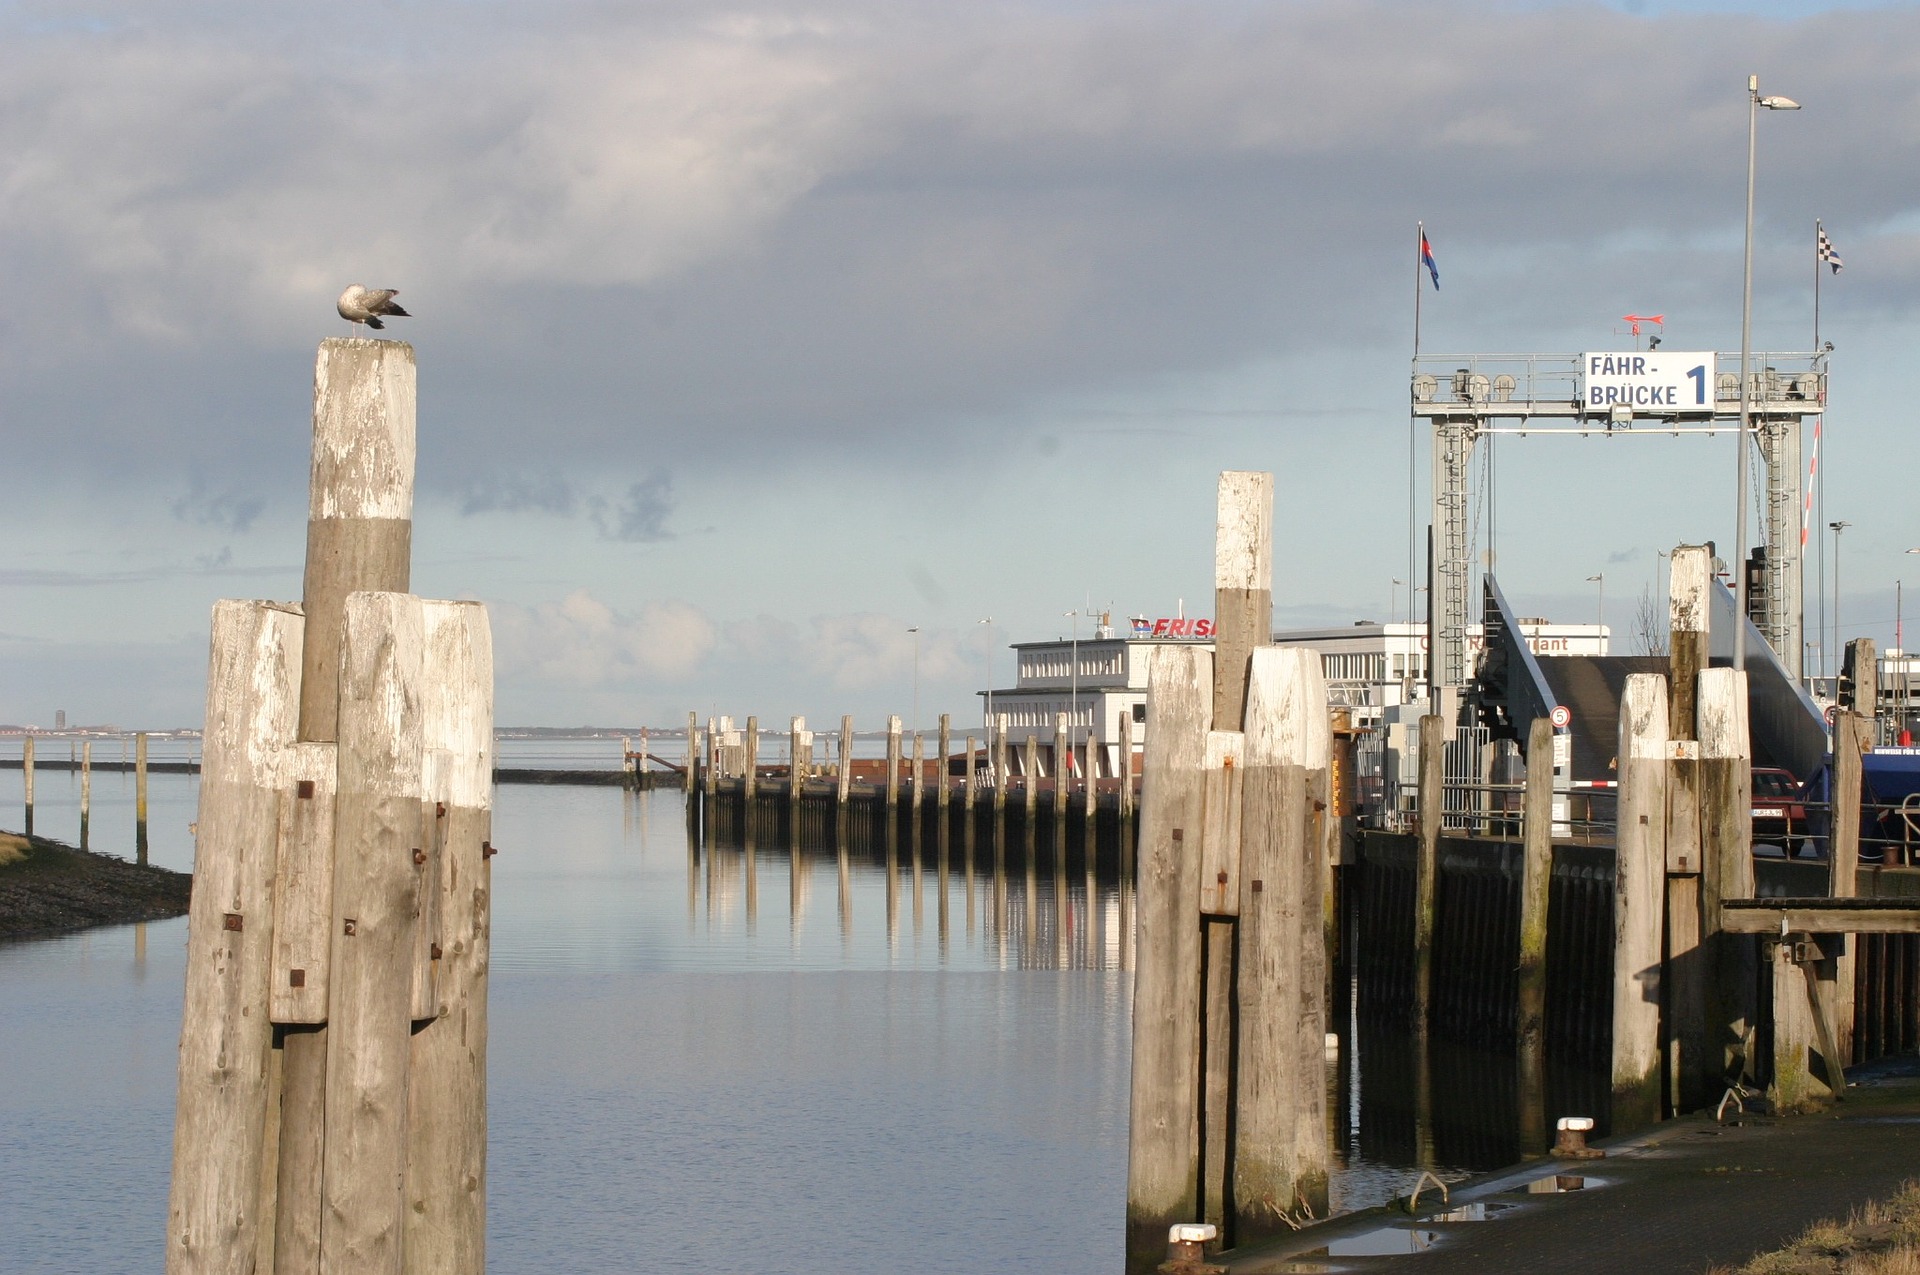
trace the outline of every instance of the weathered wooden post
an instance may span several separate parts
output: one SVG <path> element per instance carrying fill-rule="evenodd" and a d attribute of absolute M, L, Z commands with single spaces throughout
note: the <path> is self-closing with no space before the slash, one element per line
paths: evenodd
<path fill-rule="evenodd" d="M 275 833 L 286 749 L 294 742 L 303 623 L 297 610 L 266 603 L 222 601 L 214 606 L 193 892 L 191 901 L 166 1255 L 168 1274 L 252 1271 L 257 1248 L 273 1029 L 268 1010 L 274 915 Z"/>
<path fill-rule="evenodd" d="M 843 715 L 840 729 L 837 761 L 838 765 L 836 803 L 836 832 L 845 825 L 852 775 L 853 721 L 851 715 Z"/>
<path fill-rule="evenodd" d="M 1612 1080 L 1615 1130 L 1623 1132 L 1656 1121 L 1661 1115 L 1662 1076 L 1660 1039 L 1662 915 L 1665 892 L 1666 777 L 1669 719 L 1665 677 L 1655 674 L 1630 674 L 1621 699 L 1618 748 Z"/>
<path fill-rule="evenodd" d="M 1091 865 L 1095 862 L 1098 806 L 1098 763 L 1100 748 L 1097 728 L 1090 728 L 1084 748 L 1085 772 L 1083 784 L 1084 802 L 1083 818 L 1084 822 L 1083 845 L 1087 863 Z M 1089 893 L 1089 908 L 1093 906 L 1094 896 Z"/>
<path fill-rule="evenodd" d="M 1120 782 L 1119 811 L 1123 827 L 1127 824 L 1133 814 L 1133 721 L 1123 712 L 1119 720 L 1116 742 L 1117 772 Z"/>
<path fill-rule="evenodd" d="M 1833 731 L 1833 769 L 1830 798 L 1830 896 L 1854 897 L 1858 892 L 1863 751 L 1869 751 L 1873 720 L 1854 711 L 1837 713 Z M 1850 1059 L 1854 1032 L 1855 949 L 1860 939 L 1852 935 L 1832 935 L 1822 941 L 1830 956 L 1830 964 L 1822 965 L 1823 988 L 1830 993 L 1829 1014 L 1841 1060 Z M 1877 667 L 1870 652 L 1867 656 L 1868 667 Z"/>
<path fill-rule="evenodd" d="M 1424 1033 L 1430 1025 L 1433 972 L 1433 944 L 1437 928 L 1439 852 L 1444 806 L 1444 722 L 1440 716 L 1429 714 L 1420 718 L 1418 732 L 1418 797 L 1419 839 L 1417 852 L 1414 939 L 1415 976 L 1411 1017 L 1416 1031 Z"/>
<path fill-rule="evenodd" d="M 913 834 L 918 839 L 925 771 L 925 748 L 923 735 L 917 731 L 912 734 L 911 762 L 912 770 L 912 786 L 910 795 Z"/>
<path fill-rule="evenodd" d="M 22 749 L 24 810 L 24 832 L 29 836 L 33 836 L 35 796 L 35 738 L 30 734 L 24 737 Z"/>
<path fill-rule="evenodd" d="M 1073 765 L 1071 730 L 1066 713 L 1057 713 L 1056 717 L 1052 755 L 1054 775 L 1054 787 L 1052 811 L 1057 829 L 1064 830 L 1070 793 Z"/>
<path fill-rule="evenodd" d="M 136 863 L 147 865 L 149 858 L 148 815 L 148 735 L 144 732 L 136 734 L 135 747 L 135 779 Z M 204 775 L 204 753 L 203 749 L 202 764 Z"/>
<path fill-rule="evenodd" d="M 1245 714 L 1245 765 L 1238 879 L 1238 1051 L 1232 1149 L 1232 1216 L 1235 1245 L 1295 1228 L 1303 1215 L 1326 1215 L 1329 1159 L 1325 1130 L 1323 944 L 1320 913 L 1331 730 L 1320 658 L 1310 649 L 1263 646 L 1253 649 Z"/>
<path fill-rule="evenodd" d="M 974 737 L 969 734 L 965 738 L 965 755 L 966 759 L 964 776 L 963 809 L 970 824 L 975 805 L 976 789 L 976 758 Z"/>
<path fill-rule="evenodd" d="M 996 718 L 994 731 L 992 769 L 994 822 L 997 827 L 1003 827 L 1009 769 L 1007 733 L 1008 727 L 1008 716 L 1000 713 Z"/>
<path fill-rule="evenodd" d="M 1169 646 L 1155 651 L 1150 663 L 1136 911 L 1128 1197 L 1128 1265 L 1163 1252 L 1169 1226 L 1194 1220 L 1200 1208 L 1199 1119 L 1202 963 L 1200 856 L 1203 764 L 1211 721 L 1213 656 L 1202 649 Z"/>
<path fill-rule="evenodd" d="M 942 826 L 945 826 L 950 800 L 950 770 L 949 761 L 951 745 L 951 723 L 950 714 L 942 713 L 939 718 L 938 731 L 938 761 L 937 768 L 938 784 L 936 800 Z"/>
<path fill-rule="evenodd" d="M 743 816 L 750 828 L 754 822 L 754 805 L 757 795 L 759 734 L 757 716 L 750 715 L 746 721 L 745 744 L 745 756 L 743 762 Z"/>
<path fill-rule="evenodd" d="M 683 775 L 684 791 L 690 817 L 695 804 L 699 749 L 699 733 L 697 713 L 690 710 L 687 715 L 685 763 Z"/>
<path fill-rule="evenodd" d="M 90 739 L 81 744 L 80 771 L 80 813 L 79 844 L 83 851 L 89 848 L 90 801 L 91 793 L 91 751 L 92 743 Z"/>
<path fill-rule="evenodd" d="M 405 1267 L 409 1275 L 480 1275 L 485 1270 L 488 990 L 490 955 L 491 796 L 494 752 L 492 646 L 486 610 L 479 603 L 430 601 L 423 604 L 426 659 L 422 719 L 428 816 L 440 826 L 439 878 L 423 885 L 440 899 L 438 949 L 429 953 L 436 967 L 431 1019 L 413 1030 L 408 1068 Z"/>
<path fill-rule="evenodd" d="M 885 812 L 890 827 L 896 822 L 899 794 L 902 751 L 902 736 L 901 719 L 896 715 L 890 715 L 887 722 Z"/>
<path fill-rule="evenodd" d="M 1709 962 L 1703 949 L 1701 810 L 1699 789 L 1698 674 L 1709 666 L 1707 593 L 1711 558 L 1707 547 L 1681 545 L 1671 555 L 1669 624 L 1669 760 L 1667 772 L 1665 847 L 1667 877 L 1665 895 L 1666 954 L 1663 981 L 1668 1028 L 1666 1089 L 1671 1107 L 1675 1112 L 1696 1109 L 1720 1096 L 1708 1088 L 1718 1069 L 1710 1064 L 1709 1003 L 1711 999 Z"/>
<path fill-rule="evenodd" d="M 1703 669 L 1697 674 L 1696 717 L 1700 748 L 1699 773 L 1702 925 L 1711 971 L 1706 1065 L 1711 1078 L 1723 1081 L 1739 1075 L 1743 1064 L 1757 1071 L 1756 1060 L 1744 1056 L 1750 1028 L 1754 1021 L 1755 944 L 1751 936 L 1725 933 L 1721 905 L 1725 899 L 1754 897 L 1751 849 L 1751 751 L 1746 674 L 1729 669 Z"/>
<path fill-rule="evenodd" d="M 795 716 L 790 719 L 788 804 L 790 821 L 797 827 L 799 818 L 807 766 L 803 760 L 803 736 L 806 730 L 805 717 Z"/>
<path fill-rule="evenodd" d="M 1544 1075 L 1544 1030 L 1550 890 L 1552 869 L 1553 725 L 1548 718 L 1533 719 L 1529 727 L 1522 815 L 1523 842 L 1518 967 L 1518 1061 L 1521 1115 L 1521 1153 L 1526 1156 L 1541 1154 L 1546 1146 Z"/>
<path fill-rule="evenodd" d="M 1030 732 L 1025 739 L 1023 754 L 1024 807 L 1029 838 L 1037 815 L 1040 770 L 1037 736 Z"/>

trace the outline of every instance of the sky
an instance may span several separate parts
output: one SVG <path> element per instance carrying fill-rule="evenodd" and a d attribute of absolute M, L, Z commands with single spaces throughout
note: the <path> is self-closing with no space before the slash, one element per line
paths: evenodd
<path fill-rule="evenodd" d="M 394 1 L 309 5 L 0 3 L 0 417 L 7 534 L 0 543 L 0 722 L 194 726 L 202 715 L 209 611 L 218 597 L 299 597 L 314 355 L 346 283 L 398 288 L 420 364 L 414 590 L 489 603 L 502 724 L 675 724 L 706 714 L 977 720 L 979 688 L 1011 680 L 1009 643 L 1091 632 L 1086 613 L 1208 613 L 1215 481 L 1223 468 L 1276 474 L 1274 611 L 1282 627 L 1381 618 L 1406 604 L 1414 225 L 1424 220 L 1442 275 L 1421 301 L 1425 352 L 1565 352 L 1632 347 L 1619 315 L 1664 313 L 1670 349 L 1738 349 L 1748 73 L 1806 108 L 1760 118 L 1755 246 L 1754 348 L 1805 351 L 1812 340 L 1813 221 L 1822 218 L 1846 265 L 1822 286 L 1822 338 L 1834 342 L 1823 521 L 1846 520 L 1837 581 L 1844 634 L 1893 642 L 1902 572 L 1920 577 L 1910 404 L 1920 297 L 1920 10 L 1907 4 L 988 0 L 965 4 Z M 1627 629 L 1664 551 L 1681 542 L 1733 543 L 1735 448 L 1725 436 L 1637 441 L 1501 440 L 1476 542 L 1522 612 Z"/>

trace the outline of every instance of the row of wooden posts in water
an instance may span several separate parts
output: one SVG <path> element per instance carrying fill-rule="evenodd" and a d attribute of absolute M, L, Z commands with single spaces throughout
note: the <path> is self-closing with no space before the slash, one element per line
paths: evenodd
<path fill-rule="evenodd" d="M 148 826 L 148 735 L 143 732 L 134 734 L 134 756 L 131 766 L 135 779 L 135 842 L 136 862 L 145 866 L 149 857 Z M 91 778 L 93 768 L 91 740 L 81 741 L 77 760 L 63 764 L 56 761 L 45 763 L 51 769 L 77 769 L 80 783 L 79 802 L 79 849 L 90 850 Z M 30 735 L 23 740 L 20 766 L 23 772 L 24 815 L 23 831 L 30 837 L 34 835 L 36 759 L 35 737 Z M 103 763 L 102 769 L 125 770 L 128 764 Z"/>
<path fill-rule="evenodd" d="M 1014 791 L 1030 825 L 1047 792 L 1050 812 L 1059 819 L 1077 794 L 1088 822 L 1095 820 L 1102 792 L 1113 791 L 1115 809 L 1123 820 L 1131 819 L 1135 806 L 1134 742 L 1124 719 L 1113 757 L 1109 758 L 1097 731 L 1090 731 L 1081 747 L 1074 746 L 1065 714 L 1058 714 L 1050 750 L 1043 764 L 1039 735 L 1027 733 L 1016 755 L 1006 714 L 998 715 L 984 744 L 968 733 L 956 758 L 950 714 L 940 715 L 933 758 L 927 758 L 925 734 L 904 732 L 900 716 L 888 717 L 884 758 L 864 763 L 854 757 L 854 721 L 851 715 L 842 716 L 835 753 L 815 759 L 816 739 L 803 717 L 791 717 L 787 735 L 787 763 L 769 773 L 759 760 L 762 737 L 757 716 L 749 716 L 737 731 L 729 718 L 709 718 L 704 731 L 690 711 L 687 728 L 689 760 L 682 773 L 690 821 L 700 819 L 702 806 L 726 796 L 751 806 L 765 799 L 781 800 L 794 811 L 808 798 L 830 799 L 840 811 L 857 801 L 919 811 L 930 792 L 932 805 L 945 812 L 952 805 L 970 813 L 979 807 L 1005 813 Z"/>

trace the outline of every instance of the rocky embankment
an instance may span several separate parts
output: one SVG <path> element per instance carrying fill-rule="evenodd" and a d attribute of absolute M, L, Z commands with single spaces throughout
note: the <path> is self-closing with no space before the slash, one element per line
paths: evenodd
<path fill-rule="evenodd" d="M 188 909 L 192 876 L 162 868 L 138 865 L 116 857 L 79 850 L 54 840 L 0 832 L 0 941 L 52 934 L 101 925 L 157 920 L 184 914 Z"/>

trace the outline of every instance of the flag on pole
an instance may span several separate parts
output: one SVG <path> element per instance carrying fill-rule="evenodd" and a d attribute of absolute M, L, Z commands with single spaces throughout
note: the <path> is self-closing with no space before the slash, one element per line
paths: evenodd
<path fill-rule="evenodd" d="M 1843 267 L 1842 261 L 1823 228 L 1818 231 L 1817 242 L 1817 259 L 1829 265 L 1834 274 L 1839 273 Z"/>
<path fill-rule="evenodd" d="M 1420 248 L 1421 255 L 1420 260 L 1430 274 L 1434 288 L 1437 292 L 1440 287 L 1436 261 L 1426 236 L 1422 232 Z"/>

